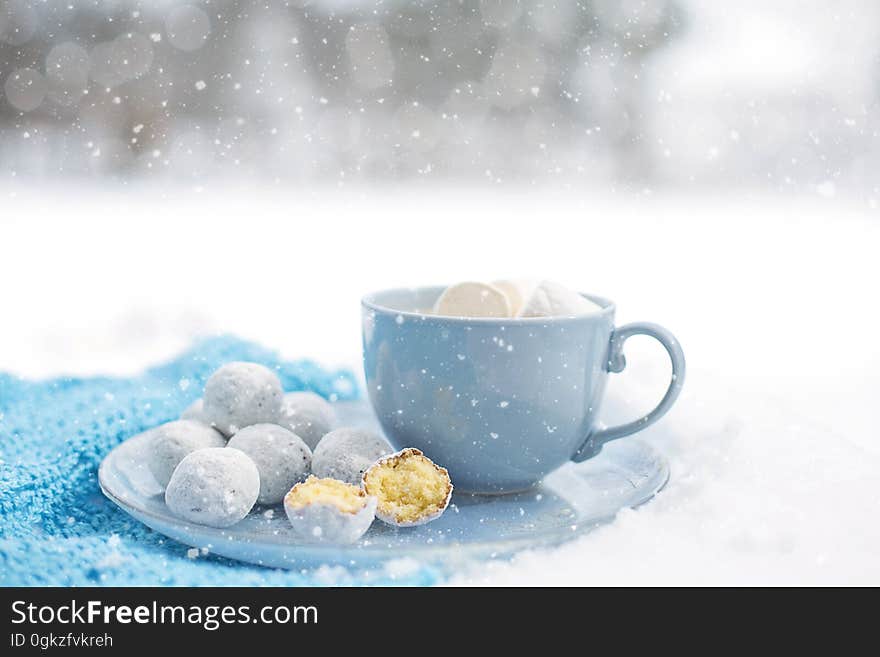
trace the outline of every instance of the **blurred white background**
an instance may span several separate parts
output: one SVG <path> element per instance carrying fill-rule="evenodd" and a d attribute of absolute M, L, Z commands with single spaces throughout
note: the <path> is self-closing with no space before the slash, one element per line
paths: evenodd
<path fill-rule="evenodd" d="M 747 184 L 828 196 L 848 189 L 876 207 L 880 94 L 880 6 L 870 0 L 739 2 L 732 6 L 704 0 L 520 0 L 301 0 L 283 3 L 108 0 L 74 4 L 63 0 L 4 0 L 0 5 L 0 146 L 3 177 L 129 179 L 196 182 L 218 176 L 277 183 L 366 180 L 456 179 L 476 183 L 554 180 L 640 185 L 723 186 Z"/>
<path fill-rule="evenodd" d="M 673 481 L 657 501 L 566 547 L 461 576 L 462 583 L 880 583 L 877 472 L 880 461 L 874 410 L 880 383 L 877 303 L 880 175 L 880 5 L 869 0 L 723 3 L 693 0 L 558 2 L 320 0 L 286 3 L 105 0 L 87 5 L 56 1 L 0 0 L 0 369 L 31 377 L 94 373 L 129 374 L 180 352 L 199 334 L 235 333 L 297 356 L 359 367 L 359 296 L 376 288 L 515 276 L 545 277 L 617 300 L 619 321 L 655 320 L 678 334 L 688 356 L 689 382 L 656 439 L 673 461 Z M 662 390 L 669 365 L 648 340 L 627 346 L 629 367 L 608 390 L 617 407 L 650 408 Z"/>

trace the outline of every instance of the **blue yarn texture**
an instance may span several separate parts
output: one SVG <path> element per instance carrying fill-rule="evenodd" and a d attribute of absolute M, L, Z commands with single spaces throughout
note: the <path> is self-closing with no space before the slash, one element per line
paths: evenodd
<path fill-rule="evenodd" d="M 281 361 L 276 353 L 232 336 L 201 340 L 182 356 L 133 378 L 63 378 L 31 382 L 0 372 L 0 586 L 133 586 L 156 585 L 181 586 L 269 586 L 399 584 L 431 585 L 437 575 L 429 568 L 362 572 L 323 567 L 307 571 L 286 571 L 253 566 L 210 555 L 188 556 L 188 547 L 156 533 L 124 513 L 101 494 L 96 474 L 102 458 L 119 443 L 149 428 L 174 419 L 200 395 L 207 377 L 222 364 L 232 361 L 253 361 L 275 369 L 286 391 L 311 390 L 329 398 L 354 399 L 359 395 L 355 377 L 349 370 L 328 370 L 311 361 Z"/>

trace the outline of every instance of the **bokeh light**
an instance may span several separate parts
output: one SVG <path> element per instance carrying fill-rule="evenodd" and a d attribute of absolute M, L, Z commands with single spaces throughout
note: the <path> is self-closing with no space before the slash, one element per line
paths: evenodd
<path fill-rule="evenodd" d="M 153 60 L 153 50 L 150 40 L 144 35 L 134 32 L 130 32 L 119 35 L 111 44 L 111 56 L 112 64 L 121 78 L 128 80 L 135 79 L 145 74 L 150 70 Z"/>
<path fill-rule="evenodd" d="M 27 43 L 34 37 L 39 25 L 38 15 L 30 3 L 23 0 L 6 0 L 0 7 L 0 42 L 4 42 L 13 46 L 19 46 Z"/>
<path fill-rule="evenodd" d="M 117 57 L 113 42 L 109 41 L 96 44 L 92 49 L 89 56 L 89 74 L 91 79 L 103 87 L 110 89 L 124 82 L 126 78 L 117 65 Z"/>
<path fill-rule="evenodd" d="M 81 46 L 72 42 L 64 42 L 53 47 L 46 57 L 45 66 L 46 76 L 49 87 L 49 95 L 54 101 L 64 105 L 74 105 L 86 92 L 89 81 L 89 53 Z"/>
<path fill-rule="evenodd" d="M 172 9 L 168 16 L 166 23 L 166 29 L 170 43 L 176 48 L 189 52 L 199 50 L 206 42 L 211 30 L 211 23 L 207 14 L 200 8 L 193 5 L 185 5 Z"/>
<path fill-rule="evenodd" d="M 48 85 L 43 75 L 34 69 L 24 68 L 15 71 L 8 76 L 4 85 L 4 91 L 7 101 L 17 110 L 21 112 L 29 112 L 38 108 L 42 103 L 48 91 Z"/>

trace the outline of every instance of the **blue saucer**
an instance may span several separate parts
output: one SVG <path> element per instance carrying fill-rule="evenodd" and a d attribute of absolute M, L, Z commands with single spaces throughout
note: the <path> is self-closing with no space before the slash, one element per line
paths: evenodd
<path fill-rule="evenodd" d="M 162 491 L 147 467 L 145 455 L 147 441 L 143 433 L 119 445 L 106 456 L 99 469 L 99 481 L 104 494 L 126 512 L 158 532 L 190 546 L 208 549 L 211 553 L 263 566 L 297 569 L 326 565 L 371 567 L 383 561 L 408 557 L 446 569 L 465 559 L 502 557 L 523 549 L 559 544 L 611 520 L 620 509 L 638 506 L 653 497 L 664 486 L 670 474 L 667 459 L 641 440 L 630 438 L 607 444 L 599 455 L 581 464 L 567 464 L 547 477 L 541 485 L 527 492 L 497 496 L 455 494 L 447 512 L 431 524 L 410 528 L 392 528 L 377 520 L 357 544 L 334 546 L 296 544 L 282 507 L 258 508 L 231 528 L 219 529 L 189 523 L 172 515 L 165 505 Z M 348 402 L 336 404 L 342 424 L 378 430 L 378 425 L 367 402 Z"/>

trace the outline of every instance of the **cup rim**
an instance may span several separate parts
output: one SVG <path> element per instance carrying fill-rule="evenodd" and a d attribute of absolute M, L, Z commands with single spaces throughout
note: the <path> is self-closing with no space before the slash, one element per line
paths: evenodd
<path fill-rule="evenodd" d="M 440 315 L 422 312 L 402 310 L 383 305 L 375 300 L 381 295 L 397 293 L 413 293 L 428 290 L 436 291 L 440 293 L 449 286 L 443 285 L 429 285 L 427 286 L 388 288 L 368 293 L 361 298 L 361 306 L 375 312 L 398 315 L 407 318 L 416 318 L 422 321 L 432 320 L 452 323 L 490 325 L 555 324 L 577 322 L 592 318 L 611 315 L 615 312 L 616 306 L 614 302 L 605 297 L 589 293 L 577 292 L 597 304 L 602 308 L 598 311 L 579 315 L 567 315 L 540 317 L 463 317 Z"/>

